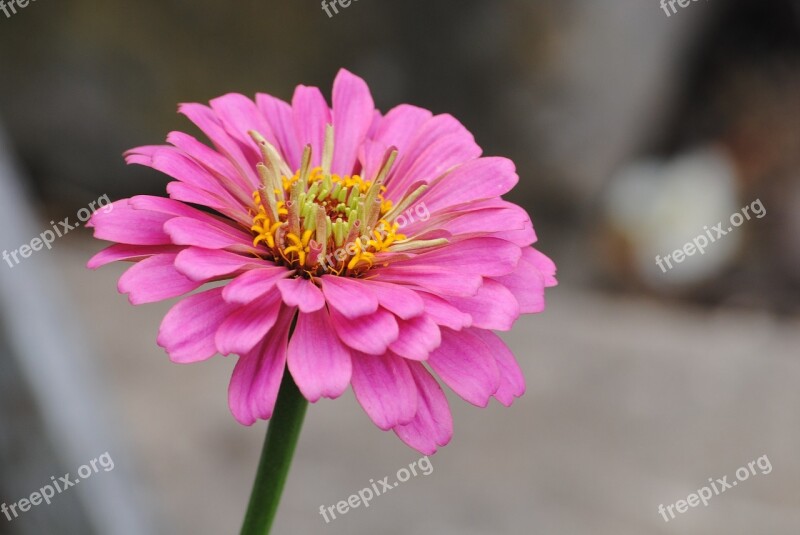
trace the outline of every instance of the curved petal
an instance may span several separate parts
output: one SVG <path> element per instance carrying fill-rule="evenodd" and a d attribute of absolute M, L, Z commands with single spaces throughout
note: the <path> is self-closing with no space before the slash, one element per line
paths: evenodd
<path fill-rule="evenodd" d="M 471 212 L 442 225 L 441 229 L 450 233 L 454 239 L 460 239 L 478 235 L 503 239 L 521 247 L 527 247 L 536 241 L 536 235 L 529 217 L 525 214 L 523 218 L 509 210 L 497 209 L 495 210 L 480 210 L 476 212 Z M 524 212 L 521 208 L 519 212 Z"/>
<path fill-rule="evenodd" d="M 505 406 L 511 406 L 515 398 L 520 397 L 525 393 L 526 387 L 525 380 L 521 369 L 512 352 L 507 346 L 497 335 L 490 331 L 479 329 L 469 329 L 470 332 L 482 340 L 488 347 L 490 352 L 495 358 L 500 374 L 500 385 L 493 396 Z"/>
<path fill-rule="evenodd" d="M 227 216 L 243 225 L 249 225 L 252 221 L 252 217 L 248 215 L 246 210 L 240 202 L 233 200 L 223 200 L 222 196 L 207 191 L 198 187 L 185 183 L 177 181 L 172 181 L 167 184 L 166 190 L 170 199 L 181 202 L 194 204 L 207 207 Z"/>
<path fill-rule="evenodd" d="M 164 224 L 164 229 L 174 244 L 192 246 L 209 249 L 223 249 L 227 248 L 255 254 L 260 250 L 252 246 L 252 239 L 250 235 L 239 229 L 211 218 L 198 219 L 191 217 L 176 217 L 171 219 Z"/>
<path fill-rule="evenodd" d="M 386 268 L 375 269 L 373 279 L 382 282 L 395 283 L 427 291 L 439 295 L 467 297 L 475 295 L 482 284 L 482 278 L 478 275 L 460 272 L 455 270 L 424 266 L 411 266 L 391 265 Z"/>
<path fill-rule="evenodd" d="M 191 280 L 176 269 L 174 264 L 177 255 L 173 253 L 167 253 L 153 256 L 137 263 L 123 274 L 118 281 L 118 289 L 120 293 L 127 294 L 131 304 L 136 305 L 155 302 L 175 297 L 197 289 L 203 283 Z"/>
<path fill-rule="evenodd" d="M 325 306 L 325 300 L 323 294 L 315 284 L 304 278 L 299 277 L 297 278 L 279 280 L 276 285 L 282 296 L 284 303 L 290 307 L 298 307 L 301 312 L 308 313 L 319 310 Z"/>
<path fill-rule="evenodd" d="M 195 281 L 208 281 L 216 278 L 230 275 L 238 271 L 256 269 L 275 265 L 259 258 L 250 257 L 222 250 L 208 249 L 197 247 L 189 247 L 176 256 L 175 267 L 188 278 Z"/>
<path fill-rule="evenodd" d="M 233 371 L 228 391 L 229 407 L 236 420 L 244 425 L 251 425 L 259 419 L 269 419 L 272 415 L 285 368 L 289 330 L 294 312 L 284 308 L 280 313 L 275 326 L 263 340 L 251 351 L 240 357 Z"/>
<path fill-rule="evenodd" d="M 485 279 L 481 287 L 475 296 L 465 297 L 446 297 L 447 301 L 460 310 L 469 314 L 472 318 L 472 326 L 487 329 L 506 331 L 510 330 L 520 314 L 520 305 L 512 293 L 503 285 L 491 279 Z"/>
<path fill-rule="evenodd" d="M 242 94 L 234 93 L 229 93 L 210 100 L 210 106 L 214 111 L 229 135 L 239 143 L 243 151 L 251 161 L 260 161 L 261 157 L 259 149 L 248 133 L 252 130 L 260 133 L 271 145 L 277 145 L 277 140 L 269 124 L 264 118 L 254 102 Z"/>
<path fill-rule="evenodd" d="M 428 110 L 407 104 L 401 104 L 388 111 L 381 121 L 374 136 L 375 140 L 387 147 L 392 146 L 396 147 L 399 154 L 405 154 L 411 141 L 416 137 L 419 131 L 434 115 Z"/>
<path fill-rule="evenodd" d="M 421 297 L 414 290 L 395 284 L 381 282 L 369 279 L 364 279 L 361 282 L 373 290 L 377 297 L 380 305 L 400 318 L 406 320 L 422 314 L 425 310 L 425 305 Z"/>
<path fill-rule="evenodd" d="M 500 385 L 500 372 L 494 357 L 485 343 L 471 331 L 465 330 L 457 332 L 443 327 L 442 332 L 442 343 L 439 348 L 431 353 L 427 361 L 431 368 L 451 389 L 468 402 L 480 407 L 486 407 L 491 396 L 496 393 Z"/>
<path fill-rule="evenodd" d="M 478 145 L 470 138 L 468 142 L 462 132 L 439 138 L 422 152 L 412 166 L 406 173 L 396 187 L 398 192 L 402 191 L 400 183 L 404 183 L 408 187 L 417 182 L 432 183 L 436 179 L 452 169 L 467 163 L 479 157 L 482 151 Z M 458 184 L 459 188 L 467 187 L 463 184 Z M 443 180 L 447 180 L 446 176 Z"/>
<path fill-rule="evenodd" d="M 217 330 L 214 341 L 218 352 L 223 355 L 236 354 L 242 355 L 251 351 L 267 334 L 274 326 L 278 317 L 278 313 L 282 309 L 279 292 L 274 292 L 239 308 L 228 316 L 221 324 Z"/>
<path fill-rule="evenodd" d="M 177 131 L 172 131 L 167 136 L 167 142 L 184 152 L 188 156 L 192 158 L 196 163 L 209 171 L 220 183 L 230 187 L 235 184 L 239 184 L 235 187 L 241 187 L 242 183 L 241 178 L 235 166 L 224 156 L 205 144 L 200 142 L 193 136 Z"/>
<path fill-rule="evenodd" d="M 209 139 L 220 153 L 224 155 L 231 163 L 237 172 L 232 178 L 236 181 L 237 185 L 245 191 L 255 191 L 260 183 L 255 171 L 253 157 L 248 158 L 242 150 L 242 146 L 227 133 L 220 120 L 211 108 L 197 103 L 188 103 L 179 105 L 179 112 L 191 120 Z"/>
<path fill-rule="evenodd" d="M 495 279 L 510 291 L 519 303 L 521 313 L 537 313 L 543 311 L 545 307 L 545 288 L 556 283 L 554 275 L 556 267 L 550 259 L 532 248 L 527 247 L 523 249 L 522 257 L 516 270 L 512 273 Z"/>
<path fill-rule="evenodd" d="M 517 183 L 519 179 L 512 161 L 506 158 L 498 157 L 483 157 L 465 163 L 455 169 L 441 180 L 431 186 L 420 199 L 432 213 L 451 206 L 483 199 L 498 197 L 510 191 Z"/>
<path fill-rule="evenodd" d="M 436 452 L 438 446 L 443 447 L 449 443 L 453 434 L 453 421 L 446 396 L 438 383 L 425 368 L 422 364 L 415 362 L 407 362 L 414 379 L 418 393 L 418 403 L 417 412 L 413 420 L 409 424 L 395 426 L 394 430 L 398 437 L 408 445 L 426 455 L 430 455 Z"/>
<path fill-rule="evenodd" d="M 389 148 L 387 145 L 370 139 L 366 139 L 359 149 L 359 160 L 361 164 L 361 176 L 366 179 L 371 180 L 375 178 L 384 162 Z"/>
<path fill-rule="evenodd" d="M 177 253 L 184 249 L 182 246 L 168 245 L 144 246 L 123 244 L 114 244 L 104 249 L 95 255 L 88 261 L 87 266 L 90 269 L 95 269 L 116 261 L 138 261 L 158 254 L 167 253 Z"/>
<path fill-rule="evenodd" d="M 441 298 L 426 292 L 419 292 L 418 294 L 423 300 L 426 314 L 439 325 L 457 331 L 472 325 L 472 317 L 468 314 L 460 310 Z"/>
<path fill-rule="evenodd" d="M 330 312 L 332 323 L 337 334 L 344 343 L 355 350 L 372 355 L 380 355 L 385 352 L 390 344 L 397 340 L 399 333 L 399 329 L 395 316 L 380 307 L 374 314 L 361 317 L 355 320 L 350 320 L 338 313 L 335 309 L 331 307 Z"/>
<path fill-rule="evenodd" d="M 346 390 L 351 381 L 352 369 L 350 350 L 343 345 L 334 331 L 327 310 L 323 309 L 307 314 L 300 311 L 294 332 L 289 343 L 288 358 L 288 367 L 300 391 L 313 404 L 322 397 L 337 398 Z"/>
<path fill-rule="evenodd" d="M 522 254 L 520 247 L 501 239 L 479 237 L 452 243 L 434 250 L 420 254 L 405 260 L 398 260 L 392 263 L 393 267 L 408 266 L 438 266 L 444 269 L 450 269 L 469 274 L 485 276 L 500 276 L 508 274 L 514 271 Z"/>
<path fill-rule="evenodd" d="M 398 160 L 386 183 L 387 189 L 385 196 L 393 200 L 404 194 L 415 181 L 408 174 L 414 165 L 422 158 L 426 159 L 435 158 L 435 153 L 428 150 L 439 140 L 445 137 L 454 136 L 448 143 L 463 146 L 469 154 L 480 155 L 480 150 L 474 142 L 474 137 L 458 120 L 448 114 L 441 114 L 431 118 L 421 125 L 407 145 L 406 149 L 398 156 Z"/>
<path fill-rule="evenodd" d="M 353 319 L 373 313 L 378 309 L 379 303 L 377 295 L 367 286 L 362 281 L 354 279 L 329 275 L 324 275 L 320 278 L 323 293 L 327 302 L 346 318 Z"/>
<path fill-rule="evenodd" d="M 300 85 L 295 90 L 292 102 L 293 120 L 298 144 L 301 148 L 311 144 L 312 154 L 311 166 L 320 166 L 324 146 L 325 132 L 326 125 L 331 123 L 330 110 L 319 88 Z"/>
<path fill-rule="evenodd" d="M 247 304 L 266 295 L 272 291 L 279 280 L 289 277 L 293 273 L 283 267 L 279 266 L 274 266 L 248 271 L 238 276 L 225 286 L 223 290 L 223 298 L 230 303 Z"/>
<path fill-rule="evenodd" d="M 100 210 L 94 212 L 86 226 L 94 229 L 94 238 L 132 245 L 172 245 L 171 239 L 163 228 L 165 223 L 176 216 L 170 214 L 146 210 L 136 210 L 129 205 L 129 198 L 112 203 L 110 211 Z"/>
<path fill-rule="evenodd" d="M 126 161 L 150 167 L 175 179 L 185 186 L 204 193 L 215 203 L 226 207 L 233 212 L 247 212 L 242 207 L 241 203 L 234 198 L 226 187 L 233 189 L 238 187 L 228 176 L 235 173 L 234 168 L 226 169 L 226 174 L 215 174 L 201 162 L 197 161 L 177 148 L 163 145 L 156 150 L 146 159 L 142 158 L 139 152 L 141 148 L 126 152 Z M 218 158 L 222 159 L 231 166 L 222 156 L 195 140 L 196 143 Z M 187 143 L 185 139 L 179 138 L 182 142 Z M 210 159 L 210 155 L 205 156 Z"/>
<path fill-rule="evenodd" d="M 441 336 L 439 326 L 426 315 L 421 315 L 409 320 L 398 320 L 399 334 L 398 339 L 389 346 L 390 350 L 398 355 L 407 359 L 419 361 L 427 359 L 430 353 L 441 345 Z"/>
<path fill-rule="evenodd" d="M 126 163 L 146 166 L 165 174 L 175 179 L 209 190 L 220 189 L 219 184 L 211 174 L 199 164 L 176 148 L 169 146 L 145 146 L 128 150 L 124 154 Z"/>
<path fill-rule="evenodd" d="M 533 248 L 527 248 L 523 250 L 523 254 L 526 261 L 533 265 L 543 274 L 546 287 L 556 286 L 558 283 L 555 277 L 556 271 L 556 265 L 551 259 L 539 251 Z"/>
<path fill-rule="evenodd" d="M 412 421 L 417 411 L 417 389 L 412 375 L 405 360 L 390 353 L 379 355 L 366 355 L 353 351 L 352 360 L 352 388 L 359 403 L 376 426 L 383 430 L 388 430 L 398 425 L 406 424 Z"/>
<path fill-rule="evenodd" d="M 364 80 L 354 75 L 345 69 L 341 69 L 334 81 L 332 99 L 333 103 L 332 118 L 334 129 L 334 151 L 331 172 L 346 176 L 353 172 L 358 154 L 359 148 L 362 144 L 373 121 L 374 103 L 368 87 Z"/>
<path fill-rule="evenodd" d="M 216 288 L 188 296 L 171 308 L 162 321 L 157 340 L 158 345 L 165 349 L 174 363 L 190 363 L 205 360 L 215 355 L 217 351 L 214 339 L 216 332 L 220 325 L 238 306 L 227 303 L 221 298 L 222 288 Z"/>
<path fill-rule="evenodd" d="M 278 142 L 276 146 L 291 169 L 297 169 L 300 165 L 301 152 L 298 144 L 293 121 L 292 109 L 290 105 L 282 100 L 263 93 L 257 93 L 256 98 L 256 104 L 265 118 L 269 123 Z"/>

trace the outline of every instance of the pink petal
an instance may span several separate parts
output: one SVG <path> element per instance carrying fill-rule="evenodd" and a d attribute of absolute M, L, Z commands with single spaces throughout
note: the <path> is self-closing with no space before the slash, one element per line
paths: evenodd
<path fill-rule="evenodd" d="M 387 182 L 387 188 L 386 197 L 394 200 L 405 193 L 416 179 L 407 175 L 413 166 L 422 158 L 426 161 L 436 158 L 436 153 L 429 150 L 437 141 L 447 136 L 458 136 L 447 141 L 449 145 L 458 145 L 463 146 L 467 154 L 473 154 L 476 158 L 480 153 L 480 149 L 475 145 L 473 136 L 460 122 L 450 115 L 443 114 L 432 117 L 421 126 L 409 142 L 406 150 L 399 154 L 398 161 Z M 432 180 L 436 176 L 424 177 Z"/>
<path fill-rule="evenodd" d="M 216 278 L 230 275 L 238 271 L 255 269 L 275 265 L 259 258 L 250 257 L 222 250 L 205 249 L 197 247 L 189 247 L 176 256 L 175 267 L 190 279 L 196 281 L 208 281 Z"/>
<path fill-rule="evenodd" d="M 145 246 L 121 244 L 114 244 L 101 251 L 92 257 L 87 263 L 87 267 L 91 269 L 95 269 L 116 261 L 138 261 L 162 253 L 177 253 L 184 249 L 180 246 L 168 245 Z"/>
<path fill-rule="evenodd" d="M 425 309 L 425 305 L 422 299 L 415 291 L 396 284 L 385 283 L 369 279 L 361 280 L 367 287 L 372 289 L 377 296 L 380 305 L 400 318 L 407 320 L 423 313 Z"/>
<path fill-rule="evenodd" d="M 290 276 L 292 272 L 281 266 L 274 266 L 248 271 L 238 276 L 225 286 L 222 296 L 229 303 L 247 304 L 273 291 L 276 283 L 280 280 Z"/>
<path fill-rule="evenodd" d="M 354 75 L 345 69 L 341 69 L 334 82 L 332 99 L 333 103 L 332 119 L 334 128 L 334 153 L 331 169 L 333 173 L 347 175 L 353 172 L 358 154 L 359 148 L 362 144 L 373 121 L 374 103 L 368 87 L 364 80 Z"/>
<path fill-rule="evenodd" d="M 450 206 L 482 199 L 497 197 L 506 193 L 512 189 L 519 180 L 513 162 L 505 158 L 495 157 L 484 157 L 465 163 L 454 170 L 433 186 L 420 198 L 432 213 Z"/>
<path fill-rule="evenodd" d="M 238 173 L 233 177 L 239 187 L 246 191 L 254 191 L 260 183 L 253 164 L 252 157 L 248 159 L 241 146 L 225 130 L 216 114 L 209 107 L 194 103 L 179 105 L 179 111 L 193 122 L 209 139 L 214 145 L 231 163 Z"/>
<path fill-rule="evenodd" d="M 176 148 L 167 146 L 163 146 L 153 153 L 149 161 L 143 162 L 135 157 L 137 149 L 126 153 L 126 160 L 130 163 L 138 163 L 146 165 L 167 175 L 185 184 L 213 194 L 218 198 L 232 205 L 239 204 L 222 185 L 220 178 L 196 161 Z M 219 154 L 203 146 L 218 157 L 222 158 Z M 232 168 L 229 172 L 235 172 Z M 230 179 L 228 182 L 233 183 Z"/>
<path fill-rule="evenodd" d="M 360 280 L 329 275 L 323 275 L 320 279 L 322 283 L 322 290 L 327 302 L 346 318 L 353 319 L 373 313 L 378 309 L 379 303 L 378 298 L 372 290 Z"/>
<path fill-rule="evenodd" d="M 500 276 L 508 274 L 514 271 L 522 254 L 520 247 L 506 241 L 495 238 L 473 238 L 449 244 L 450 245 L 423 253 L 406 260 L 400 260 L 392 263 L 392 267 L 411 266 L 438 266 L 445 269 L 452 269 L 464 273 L 486 276 Z"/>
<path fill-rule="evenodd" d="M 245 217 L 245 211 L 242 206 L 238 201 L 225 201 L 219 196 L 197 187 L 182 182 L 174 181 L 167 184 L 166 190 L 170 199 L 177 201 L 204 206 L 211 208 L 243 224 L 250 224 L 252 218 L 249 216 Z"/>
<path fill-rule="evenodd" d="M 267 334 L 275 324 L 281 307 L 281 301 L 278 292 L 273 292 L 263 297 L 243 306 L 229 315 L 219 327 L 215 336 L 215 344 L 219 353 L 224 355 L 228 355 L 233 353 L 241 355 L 250 352 Z"/>
<path fill-rule="evenodd" d="M 409 186 L 418 181 L 430 183 L 448 171 L 480 156 L 482 151 L 478 145 L 470 139 L 466 143 L 464 133 L 457 133 L 439 138 L 426 149 L 417 159 L 412 167 L 408 170 L 403 178 L 403 182 Z M 449 181 L 446 176 L 442 181 Z M 451 181 L 450 188 L 455 185 Z M 457 187 L 466 187 L 461 184 Z"/>
<path fill-rule="evenodd" d="M 225 302 L 221 296 L 222 288 L 216 288 L 188 296 L 171 308 L 162 321 L 157 341 L 158 345 L 164 348 L 170 356 L 171 360 L 177 363 L 191 363 L 208 359 L 217 353 L 214 337 L 219 325 L 238 307 Z"/>
<path fill-rule="evenodd" d="M 411 236 L 433 227 L 446 231 L 456 240 L 473 237 L 496 237 L 512 242 L 521 247 L 527 246 L 536 241 L 536 236 L 529 217 L 525 211 L 518 207 L 499 207 L 474 210 L 468 210 L 468 205 L 459 205 L 459 208 L 446 209 L 439 212 L 427 221 L 418 220 L 402 229 L 405 234 Z"/>
<path fill-rule="evenodd" d="M 442 380 L 460 396 L 468 402 L 480 407 L 487 407 L 490 398 L 498 389 L 500 385 L 500 373 L 497 363 L 488 346 L 477 336 L 468 330 L 457 332 L 444 328 L 442 332 L 442 343 L 440 347 L 431 353 L 427 361 L 434 372 L 440 376 Z"/>
<path fill-rule="evenodd" d="M 163 197 L 144 195 L 138 195 L 130 198 L 128 203 L 130 207 L 136 210 L 143 210 L 159 212 L 177 217 L 192 217 L 200 219 L 213 219 L 211 216 L 202 211 L 178 201 Z"/>
<path fill-rule="evenodd" d="M 446 297 L 448 302 L 460 310 L 469 314 L 472 318 L 472 326 L 487 329 L 509 331 L 520 314 L 520 306 L 513 294 L 503 285 L 491 279 L 486 279 L 476 295 L 469 297 Z"/>
<path fill-rule="evenodd" d="M 503 341 L 495 334 L 490 331 L 478 329 L 469 329 L 469 331 L 477 336 L 488 346 L 489 350 L 495 358 L 500 372 L 500 385 L 494 396 L 497 399 L 505 406 L 510 406 L 516 397 L 520 397 L 524 394 L 526 389 L 525 380 L 522 371 L 513 354 Z"/>
<path fill-rule="evenodd" d="M 536 249 L 530 248 L 525 248 L 523 252 L 524 257 L 529 263 L 534 265 L 544 276 L 545 285 L 548 287 L 556 286 L 558 283 L 555 277 L 556 271 L 556 265 L 551 259 Z"/>
<path fill-rule="evenodd" d="M 356 398 L 372 421 L 382 430 L 388 430 L 396 426 L 409 423 L 414 417 L 417 411 L 417 389 L 412 375 L 405 360 L 390 353 L 382 355 L 364 355 L 353 351 L 352 360 L 352 385 Z"/>
<path fill-rule="evenodd" d="M 411 134 L 405 141 L 405 146 L 397 163 L 396 175 L 401 177 L 405 175 L 421 155 L 437 140 L 449 135 L 461 134 L 466 142 L 473 141 L 474 137 L 456 118 L 448 114 L 441 114 L 430 117 L 424 122 L 420 124 L 417 119 L 423 115 L 417 110 L 406 109 L 406 113 L 411 112 L 418 116 L 411 119 L 414 126 L 413 132 L 405 131 L 406 134 Z M 382 137 L 379 132 L 378 139 L 392 145 L 396 145 L 395 140 Z M 383 122 L 389 123 L 392 110 L 387 115 Z"/>
<path fill-rule="evenodd" d="M 545 279 L 546 275 L 540 270 L 540 265 L 550 273 L 549 280 L 555 283 L 555 278 L 551 276 L 555 271 L 555 266 L 551 260 L 532 248 L 527 246 L 523 251 L 523 255 L 517 268 L 513 273 L 495 279 L 508 289 L 518 301 L 521 313 L 537 313 L 543 311 L 545 307 L 545 290 L 546 286 Z"/>
<path fill-rule="evenodd" d="M 293 120 L 298 143 L 301 148 L 310 144 L 312 149 L 312 166 L 320 165 L 323 151 L 326 125 L 331 123 L 330 110 L 319 88 L 300 85 L 296 89 L 292 100 Z"/>
<path fill-rule="evenodd" d="M 431 455 L 436 452 L 438 446 L 443 447 L 449 443 L 453 434 L 453 422 L 447 399 L 441 387 L 421 363 L 413 362 L 406 362 L 414 378 L 418 393 L 418 404 L 417 413 L 411 423 L 396 426 L 394 430 L 398 437 L 405 443 L 426 455 Z"/>
<path fill-rule="evenodd" d="M 95 211 L 86 226 L 94 228 L 94 238 L 132 245 L 171 245 L 170 238 L 163 229 L 164 224 L 175 216 L 169 214 L 145 210 L 135 210 L 128 204 L 130 199 L 124 199 L 111 204 L 112 209 L 107 212 L 104 210 Z"/>
<path fill-rule="evenodd" d="M 283 298 L 283 302 L 290 307 L 298 307 L 301 312 L 308 313 L 319 310 L 325 306 L 325 300 L 323 294 L 316 285 L 310 281 L 299 276 L 298 278 L 284 279 L 277 282 L 277 286 Z"/>
<path fill-rule="evenodd" d="M 298 387 L 306 399 L 313 403 L 322 397 L 337 398 L 345 391 L 350 383 L 352 370 L 350 350 L 342 344 L 333 329 L 327 310 L 323 309 L 308 314 L 299 313 L 295 330 L 289 343 L 288 358 L 288 367 Z"/>
<path fill-rule="evenodd" d="M 164 224 L 164 229 L 174 244 L 193 246 L 209 249 L 231 249 L 243 252 L 255 253 L 260 251 L 252 245 L 252 237 L 243 231 L 228 224 L 208 218 L 198 219 L 191 217 L 178 217 L 170 220 Z"/>
<path fill-rule="evenodd" d="M 371 180 L 376 176 L 385 160 L 389 147 L 382 143 L 370 139 L 366 139 L 359 149 L 359 159 L 362 167 L 361 176 Z"/>
<path fill-rule="evenodd" d="M 369 128 L 367 134 L 367 139 L 373 139 L 379 128 L 383 120 L 383 117 L 380 111 L 375 108 L 372 113 L 372 120 Z"/>
<path fill-rule="evenodd" d="M 174 261 L 177 255 L 173 253 L 157 254 L 139 262 L 125 272 L 118 281 L 118 289 L 120 293 L 127 294 L 131 304 L 136 305 L 155 302 L 185 294 L 198 288 L 202 283 L 191 280 L 175 269 Z"/>
<path fill-rule="evenodd" d="M 268 94 L 258 93 L 256 97 L 256 103 L 261 112 L 269 123 L 278 142 L 277 147 L 291 169 L 299 169 L 301 153 L 294 127 L 292 109 L 289 104 Z"/>
<path fill-rule="evenodd" d="M 395 146 L 400 154 L 405 154 L 410 143 L 416 136 L 424 124 L 432 118 L 432 112 L 409 104 L 401 104 L 390 110 L 383 118 L 373 138 L 384 146 Z"/>
<path fill-rule="evenodd" d="M 399 334 L 398 339 L 389 346 L 390 350 L 400 356 L 408 359 L 420 361 L 428 358 L 429 354 L 441 345 L 441 337 L 440 330 L 435 322 L 426 315 L 422 315 L 408 320 L 398 320 Z"/>
<path fill-rule="evenodd" d="M 350 320 L 338 313 L 335 309 L 331 308 L 330 313 L 334 329 L 342 341 L 350 347 L 364 353 L 372 355 L 380 355 L 385 352 L 390 344 L 396 341 L 399 335 L 399 328 L 394 315 L 381 308 L 371 315 L 363 316 L 355 320 Z"/>
<path fill-rule="evenodd" d="M 264 118 L 254 102 L 245 96 L 237 93 L 229 93 L 210 101 L 210 105 L 226 130 L 232 138 L 236 140 L 250 160 L 261 161 L 261 155 L 260 150 L 250 136 L 249 131 L 255 131 L 262 135 L 271 145 L 276 145 L 277 141 L 268 122 Z"/>
<path fill-rule="evenodd" d="M 423 300 L 425 308 L 425 313 L 435 322 L 439 325 L 457 331 L 472 325 L 472 317 L 468 314 L 460 310 L 441 298 L 426 292 L 419 292 L 418 294 Z"/>
<path fill-rule="evenodd" d="M 226 157 L 204 144 L 200 142 L 192 136 L 178 131 L 168 133 L 167 142 L 179 149 L 214 176 L 220 184 L 234 184 L 240 188 L 245 184 L 242 180 L 236 168 Z M 210 185 L 209 191 L 215 191 L 214 187 Z"/>
<path fill-rule="evenodd" d="M 158 151 L 164 148 L 164 145 L 149 145 L 145 146 L 140 146 L 129 150 L 124 153 L 125 162 L 129 164 L 134 164 L 147 166 L 151 165 L 152 156 Z"/>
<path fill-rule="evenodd" d="M 240 357 L 234 369 L 230 384 L 228 397 L 230 409 L 237 421 L 244 425 L 252 425 L 258 419 L 269 419 L 272 415 L 285 367 L 289 329 L 294 312 L 284 308 L 280 314 L 275 326 L 258 346 Z"/>
<path fill-rule="evenodd" d="M 482 278 L 478 275 L 467 273 L 463 274 L 451 269 L 433 268 L 426 266 L 411 266 L 391 265 L 386 268 L 379 268 L 374 270 L 373 280 L 384 282 L 402 284 L 408 287 L 430 291 L 432 293 L 440 295 L 469 297 L 476 294 L 482 283 Z"/>

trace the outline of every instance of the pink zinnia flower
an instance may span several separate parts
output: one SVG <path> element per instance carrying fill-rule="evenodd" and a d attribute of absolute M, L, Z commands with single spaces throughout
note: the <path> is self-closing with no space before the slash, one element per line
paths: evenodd
<path fill-rule="evenodd" d="M 92 269 L 114 261 L 136 262 L 119 280 L 118 288 L 136 305 L 185 295 L 210 282 L 222 283 L 183 298 L 165 316 L 157 340 L 175 363 L 204 361 L 218 353 L 240 355 L 229 387 L 229 404 L 234 417 L 245 426 L 271 417 L 285 366 L 306 399 L 337 398 L 351 385 L 359 403 L 379 429 L 392 430 L 408 445 L 428 455 L 450 441 L 453 422 L 447 400 L 433 373 L 469 403 L 485 408 L 492 396 L 506 406 L 525 391 L 524 378 L 512 353 L 493 331 L 508 331 L 520 314 L 544 310 L 544 287 L 556 285 L 554 262 L 530 246 L 537 239 L 526 211 L 500 198 L 519 181 L 513 163 L 505 158 L 483 157 L 471 134 L 454 117 L 403 104 L 381 116 L 364 81 L 343 69 L 335 79 L 331 109 L 318 88 L 298 86 L 290 104 L 262 93 L 253 101 L 237 93 L 213 99 L 209 106 L 184 103 L 179 109 L 211 140 L 213 149 L 184 133 L 170 132 L 165 146 L 143 146 L 126 153 L 128 163 L 149 166 L 176 179 L 167 186 L 169 198 L 137 196 L 115 202 L 113 211 L 95 213 L 91 221 L 96 238 L 117 242 L 89 260 Z"/>

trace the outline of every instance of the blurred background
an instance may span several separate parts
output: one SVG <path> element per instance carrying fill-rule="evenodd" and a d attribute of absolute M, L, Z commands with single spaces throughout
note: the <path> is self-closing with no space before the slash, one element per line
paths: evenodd
<path fill-rule="evenodd" d="M 351 395 L 311 406 L 274 532 L 312 534 L 748 534 L 793 535 L 800 532 L 800 237 L 800 0 L 726 0 L 661 6 L 657 0 L 356 1 L 330 18 L 317 2 L 174 0 L 37 2 L 0 16 L 0 247 L 10 251 L 99 198 L 164 193 L 167 178 L 144 168 L 125 167 L 120 153 L 134 146 L 161 143 L 169 130 L 195 130 L 176 110 L 177 102 L 204 102 L 226 92 L 266 92 L 289 100 L 296 84 L 318 85 L 327 96 L 336 71 L 344 66 L 367 80 L 382 111 L 405 101 L 459 118 L 488 154 L 513 158 L 521 181 L 509 197 L 531 213 L 541 248 L 558 263 L 560 285 L 549 292 L 546 313 L 522 319 L 506 337 L 526 373 L 529 392 L 512 407 L 479 410 L 453 397 L 455 440 L 431 459 L 435 470 L 326 525 L 319 511 L 418 459 L 417 454 L 371 424 Z M 115 289 L 124 265 L 88 272 L 84 263 L 103 246 L 80 227 L 16 266 L 0 264 L 0 503 L 12 503 L 108 451 L 116 465 L 10 522 L 0 514 L 0 534 L 236 534 L 244 513 L 266 423 L 241 428 L 228 413 L 225 389 L 234 361 L 220 357 L 187 368 L 172 364 L 154 342 L 160 321 L 172 302 L 133 308 Z M 775 469 L 667 522 L 658 514 L 658 504 L 670 504 L 765 454 Z M 665 257 L 747 206 L 764 208 L 699 254 L 660 269 L 654 257 Z"/>

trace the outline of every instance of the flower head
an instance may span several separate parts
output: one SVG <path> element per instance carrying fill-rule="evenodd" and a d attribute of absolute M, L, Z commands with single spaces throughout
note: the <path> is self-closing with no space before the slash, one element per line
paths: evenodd
<path fill-rule="evenodd" d="M 186 295 L 165 315 L 157 340 L 175 363 L 199 362 L 218 354 L 240 356 L 229 387 L 229 405 L 236 420 L 247 425 L 271 416 L 285 367 L 309 402 L 340 396 L 349 386 L 372 421 L 383 430 L 392 429 L 406 443 L 428 455 L 451 440 L 452 420 L 447 400 L 434 374 L 466 401 L 484 407 L 493 396 L 506 406 L 525 391 L 524 378 L 511 352 L 493 331 L 509 330 L 520 314 L 544 310 L 544 288 L 556 284 L 554 263 L 530 246 L 536 239 L 530 219 L 522 208 L 501 199 L 518 181 L 512 161 L 482 156 L 471 134 L 453 117 L 402 104 L 381 116 L 364 81 L 342 69 L 334 84 L 331 108 L 317 88 L 298 86 L 291 104 L 262 93 L 254 101 L 235 93 L 212 100 L 209 106 L 186 103 L 179 108 L 212 142 L 214 149 L 181 132 L 169 133 L 166 146 L 143 146 L 126 153 L 127 162 L 151 167 L 176 179 L 167 186 L 169 198 L 138 196 L 117 201 L 110 212 L 96 212 L 90 222 L 97 238 L 117 242 L 89 260 L 92 269 L 117 260 L 136 263 L 121 276 L 118 287 L 135 305 Z M 211 281 L 214 287 L 193 292 Z"/>

